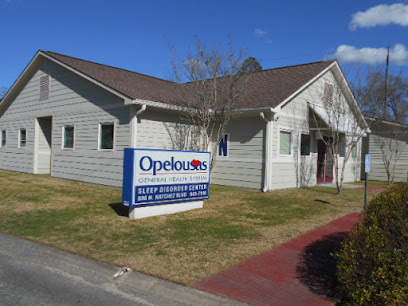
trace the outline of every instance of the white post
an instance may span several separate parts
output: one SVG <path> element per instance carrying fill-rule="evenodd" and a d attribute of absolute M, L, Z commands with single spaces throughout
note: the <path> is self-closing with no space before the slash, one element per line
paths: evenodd
<path fill-rule="evenodd" d="M 262 113 L 261 111 L 260 116 L 266 123 L 265 134 L 265 149 L 264 172 L 264 181 L 263 192 L 267 192 L 267 191 L 271 190 L 272 184 L 271 185 L 272 165 L 272 140 L 273 128 L 273 124 L 272 120 L 273 116 L 271 113 L 267 118 L 263 112 Z"/>
<path fill-rule="evenodd" d="M 136 148 L 137 146 L 137 134 L 138 116 L 140 116 L 146 109 L 146 105 L 142 105 L 142 107 L 138 111 L 136 105 L 132 105 L 131 115 L 130 124 L 130 147 L 132 148 Z M 129 218 L 135 219 L 135 208 L 129 206 L 129 215 L 128 213 Z"/>

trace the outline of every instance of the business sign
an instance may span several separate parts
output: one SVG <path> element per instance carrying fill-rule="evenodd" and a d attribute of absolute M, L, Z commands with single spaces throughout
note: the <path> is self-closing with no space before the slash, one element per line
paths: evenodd
<path fill-rule="evenodd" d="M 210 152 L 205 152 L 187 151 L 144 149 L 131 149 L 127 148 L 124 152 L 123 204 L 127 206 L 134 207 L 175 203 L 197 201 L 209 198 L 210 172 Z"/>
<path fill-rule="evenodd" d="M 371 156 L 370 154 L 366 154 L 365 157 L 365 173 L 369 173 L 370 171 L 370 166 Z"/>

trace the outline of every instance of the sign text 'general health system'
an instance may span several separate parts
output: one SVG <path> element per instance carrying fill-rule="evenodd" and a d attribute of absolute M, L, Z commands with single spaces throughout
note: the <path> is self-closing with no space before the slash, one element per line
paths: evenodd
<path fill-rule="evenodd" d="M 125 149 L 124 170 L 123 197 L 123 204 L 133 207 L 160 204 L 167 204 L 201 200 L 209 198 L 210 166 L 210 153 L 206 152 L 163 150 L 137 149 Z"/>

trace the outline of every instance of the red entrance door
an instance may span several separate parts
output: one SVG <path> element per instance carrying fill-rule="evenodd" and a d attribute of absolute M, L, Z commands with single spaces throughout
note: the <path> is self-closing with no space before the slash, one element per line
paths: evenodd
<path fill-rule="evenodd" d="M 318 143 L 318 149 L 317 172 L 317 182 L 318 184 L 325 183 L 331 183 L 333 180 L 333 158 L 331 153 L 326 144 L 323 140 L 319 140 Z"/>

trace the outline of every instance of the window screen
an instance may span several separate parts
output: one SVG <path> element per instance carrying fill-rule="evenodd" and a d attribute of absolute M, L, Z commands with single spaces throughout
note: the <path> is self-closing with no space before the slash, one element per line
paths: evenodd
<path fill-rule="evenodd" d="M 291 133 L 289 132 L 280 131 L 280 155 L 290 155 L 291 153 Z"/>

